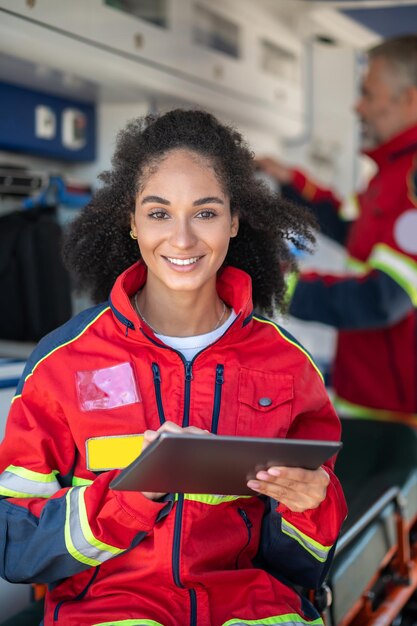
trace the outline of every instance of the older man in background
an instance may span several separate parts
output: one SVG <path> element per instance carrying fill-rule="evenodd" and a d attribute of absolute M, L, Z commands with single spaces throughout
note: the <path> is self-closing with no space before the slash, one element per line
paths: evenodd
<path fill-rule="evenodd" d="M 290 168 L 270 158 L 257 159 L 259 167 L 279 181 L 286 196 L 309 205 L 316 213 L 323 233 L 346 247 L 350 268 L 344 274 L 302 273 L 296 281 L 290 305 L 290 313 L 301 319 L 320 322 L 338 329 L 337 349 L 332 374 L 332 385 L 336 394 L 335 405 L 341 414 L 360 417 L 401 421 L 417 426 L 417 105 L 417 35 L 408 35 L 387 40 L 368 51 L 368 64 L 356 110 L 361 122 L 363 152 L 376 162 L 377 172 L 364 192 L 356 195 L 357 219 L 348 222 L 341 217 L 342 202 L 330 191 L 319 187 L 299 170 Z"/>

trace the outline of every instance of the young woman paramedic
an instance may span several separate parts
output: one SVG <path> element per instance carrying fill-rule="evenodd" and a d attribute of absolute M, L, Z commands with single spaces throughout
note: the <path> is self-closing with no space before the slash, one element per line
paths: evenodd
<path fill-rule="evenodd" d="M 109 483 L 130 460 L 129 449 L 145 432 L 145 446 L 162 430 L 231 435 L 339 440 L 340 426 L 316 366 L 303 348 L 278 325 L 253 313 L 253 307 L 270 312 L 285 300 L 285 285 L 281 267 L 294 267 L 287 240 L 312 241 L 310 217 L 302 209 L 285 204 L 256 179 L 252 156 L 240 134 L 203 111 L 174 110 L 163 115 L 134 120 L 119 135 L 111 170 L 101 174 L 103 185 L 69 230 L 65 249 L 66 259 L 80 286 L 89 290 L 98 305 L 78 315 L 42 340 L 29 360 L 11 407 L 6 435 L 0 451 L 0 571 L 9 582 L 48 582 L 44 626 L 168 626 L 297 625 L 322 623 L 316 610 L 293 589 L 293 585 L 316 587 L 326 574 L 347 507 L 331 461 L 315 471 L 298 468 L 271 468 L 249 483 L 252 497 L 127 492 L 109 489 Z"/>

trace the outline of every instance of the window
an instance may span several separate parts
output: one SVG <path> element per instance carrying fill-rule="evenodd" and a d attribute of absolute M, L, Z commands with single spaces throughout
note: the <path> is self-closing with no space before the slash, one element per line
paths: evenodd
<path fill-rule="evenodd" d="M 226 18 L 200 5 L 194 5 L 194 17 L 193 36 L 196 43 L 235 58 L 239 58 L 240 54 L 239 35 L 239 29 L 238 25 Z"/>
<path fill-rule="evenodd" d="M 105 5 L 116 9 L 161 27 L 168 28 L 168 0 L 104 0 Z"/>
<path fill-rule="evenodd" d="M 265 72 L 274 76 L 280 78 L 290 81 L 296 81 L 298 77 L 299 67 L 296 55 L 280 46 L 267 40 L 261 40 L 261 67 Z"/>

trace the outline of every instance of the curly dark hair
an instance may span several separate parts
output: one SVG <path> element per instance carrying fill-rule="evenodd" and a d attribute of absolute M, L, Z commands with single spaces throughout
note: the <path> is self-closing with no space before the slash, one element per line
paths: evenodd
<path fill-rule="evenodd" d="M 296 262 L 289 241 L 299 250 L 309 250 L 314 241 L 315 220 L 308 210 L 285 201 L 257 177 L 253 156 L 242 136 L 233 128 L 221 123 L 210 113 L 200 110 L 177 109 L 160 116 L 152 115 L 132 120 L 118 135 L 111 170 L 103 172 L 99 177 L 104 183 L 67 231 L 64 243 L 64 260 L 74 279 L 77 287 L 90 293 L 96 302 L 107 299 L 116 277 L 140 257 L 137 243 L 129 237 L 131 215 L 135 209 L 135 198 L 150 168 L 156 166 L 167 153 L 175 149 L 188 149 L 208 159 L 211 163 L 222 187 L 230 198 L 231 213 L 239 215 L 239 229 L 237 237 L 231 239 L 225 263 L 246 271 L 252 277 L 254 305 L 270 314 L 274 307 L 284 308 L 285 285 L 283 268 L 287 271 L 296 269 Z"/>

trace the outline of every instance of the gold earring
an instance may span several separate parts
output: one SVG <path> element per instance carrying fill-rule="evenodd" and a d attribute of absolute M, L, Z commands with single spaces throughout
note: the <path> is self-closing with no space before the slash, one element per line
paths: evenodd
<path fill-rule="evenodd" d="M 137 234 L 136 236 L 133 230 L 130 230 L 130 234 L 129 232 L 131 239 L 136 240 L 137 240 Z"/>

